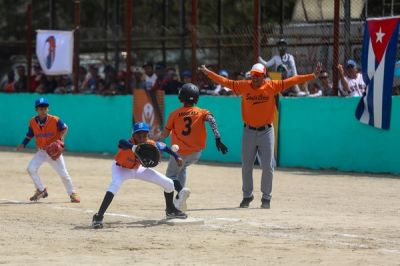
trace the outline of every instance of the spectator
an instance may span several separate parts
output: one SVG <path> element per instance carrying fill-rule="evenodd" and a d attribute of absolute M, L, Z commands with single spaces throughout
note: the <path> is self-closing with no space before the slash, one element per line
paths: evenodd
<path fill-rule="evenodd" d="M 87 74 L 88 76 L 87 69 L 85 67 L 81 66 L 79 68 L 78 86 L 78 88 L 82 89 L 84 84 L 86 80 Z"/>
<path fill-rule="evenodd" d="M 318 80 L 319 78 L 319 84 L 322 90 L 323 95 L 326 96 L 335 96 L 335 92 L 334 92 L 332 83 L 329 77 L 328 71 L 324 70 L 319 74 Z"/>
<path fill-rule="evenodd" d="M 39 64 L 35 64 L 33 67 L 33 74 L 30 78 L 30 92 L 36 92 L 37 88 L 42 85 L 42 79 L 43 75 L 42 70 Z"/>
<path fill-rule="evenodd" d="M 108 64 L 106 64 L 103 71 L 104 75 L 104 84 L 101 86 L 106 86 L 104 87 L 109 88 L 111 85 L 112 84 L 117 82 L 117 74 L 115 68 Z M 101 91 L 100 88 L 99 91 Z"/>
<path fill-rule="evenodd" d="M 323 94 L 321 88 L 318 83 L 314 82 L 310 84 L 309 89 L 309 94 L 306 96 L 311 97 L 318 97 L 323 96 Z"/>
<path fill-rule="evenodd" d="M 18 79 L 15 84 L 15 91 L 18 92 L 28 92 L 27 83 L 27 79 L 25 66 L 21 65 L 20 64 L 17 68 L 17 73 L 19 78 Z"/>
<path fill-rule="evenodd" d="M 300 91 L 296 94 L 292 93 L 287 96 L 296 96 L 298 97 L 307 96 L 311 93 L 308 90 L 308 84 L 306 81 L 305 83 L 299 84 L 299 87 Z"/>
<path fill-rule="evenodd" d="M 43 80 L 43 87 L 41 87 L 41 86 L 37 88 L 36 92 L 41 93 L 54 93 L 58 86 L 58 84 L 57 80 L 59 79 L 58 76 L 48 75 L 50 76 L 45 76 Z"/>
<path fill-rule="evenodd" d="M 203 72 L 199 72 L 197 78 L 197 84 L 201 95 L 213 94 L 212 93 L 215 88 L 215 84 L 207 78 L 205 74 Z"/>
<path fill-rule="evenodd" d="M 15 92 L 15 72 L 12 70 L 8 72 L 7 77 L 7 81 L 2 84 L 2 88 L 1 88 L 3 92 L 5 92 L 10 93 Z"/>
<path fill-rule="evenodd" d="M 235 74 L 236 80 L 244 80 L 245 78 L 245 73 L 243 72 L 238 72 L 236 73 Z"/>
<path fill-rule="evenodd" d="M 361 73 L 358 72 L 357 65 L 354 60 L 351 59 L 346 62 L 346 72 L 341 64 L 338 65 L 338 69 L 340 81 L 339 84 L 339 91 L 341 96 L 346 96 L 359 97 L 363 95 L 365 91 L 366 87 Z"/>
<path fill-rule="evenodd" d="M 117 82 L 115 85 L 115 90 L 114 94 L 127 94 L 126 81 L 127 72 L 122 70 L 120 70 L 117 75 Z"/>
<path fill-rule="evenodd" d="M 132 88 L 137 89 L 144 89 L 146 88 L 146 84 L 145 79 L 144 72 L 143 68 L 139 67 L 134 67 L 132 72 L 133 72 L 132 84 Z"/>
<path fill-rule="evenodd" d="M 184 70 L 183 72 L 182 70 L 181 76 L 181 80 L 184 84 L 188 83 L 192 83 L 192 74 L 190 70 Z"/>
<path fill-rule="evenodd" d="M 73 86 L 72 81 L 68 75 L 64 75 L 56 77 L 57 83 L 57 87 L 54 91 L 54 93 L 59 94 L 71 93 L 73 89 Z"/>
<path fill-rule="evenodd" d="M 99 92 L 98 91 L 98 83 L 100 79 L 98 69 L 95 65 L 90 65 L 89 68 L 89 72 L 86 76 L 85 80 L 83 81 L 82 86 L 83 93 L 90 94 Z"/>
<path fill-rule="evenodd" d="M 259 62 L 269 69 L 271 69 L 278 72 L 278 68 L 281 64 L 285 66 L 287 71 L 287 78 L 293 77 L 293 76 L 297 75 L 297 71 L 294 58 L 291 54 L 287 53 L 287 41 L 284 39 L 280 39 L 277 43 L 279 53 L 278 55 L 274 55 L 269 61 L 265 61 L 262 57 L 259 57 Z M 286 94 L 295 95 L 299 92 L 300 92 L 300 90 L 297 84 L 296 84 L 286 92 Z"/>
<path fill-rule="evenodd" d="M 163 90 L 164 87 L 168 81 L 169 77 L 167 74 L 167 70 L 165 64 L 161 62 L 160 62 L 156 64 L 155 69 L 155 73 L 157 77 L 157 78 L 152 88 L 152 90 Z"/>
<path fill-rule="evenodd" d="M 217 84 L 216 85 L 213 92 L 210 94 L 215 95 L 231 95 L 233 94 L 231 90 L 229 88 L 222 86 L 224 85 Z M 228 71 L 224 70 L 220 70 L 219 73 L 219 75 L 225 77 L 225 78 L 229 78 L 229 74 Z"/>
<path fill-rule="evenodd" d="M 144 72 L 145 90 L 151 90 L 156 82 L 157 76 L 154 72 L 153 63 L 149 62 L 148 62 L 143 65 L 144 71 Z"/>
<path fill-rule="evenodd" d="M 180 82 L 177 73 L 172 73 L 170 78 L 163 88 L 165 92 L 165 94 L 169 95 L 172 94 L 178 94 L 180 89 L 184 83 Z"/>

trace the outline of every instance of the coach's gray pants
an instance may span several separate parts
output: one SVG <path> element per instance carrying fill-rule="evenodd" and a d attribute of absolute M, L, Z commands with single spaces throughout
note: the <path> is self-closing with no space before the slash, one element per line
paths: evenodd
<path fill-rule="evenodd" d="M 274 137 L 274 127 L 266 128 L 265 130 L 261 131 L 252 130 L 246 127 L 243 128 L 242 147 L 242 185 L 243 197 L 246 198 L 251 197 L 253 193 L 253 168 L 256 155 L 258 153 L 262 170 L 261 189 L 263 199 L 271 199 L 272 185 L 274 167 L 273 166 Z"/>
<path fill-rule="evenodd" d="M 201 155 L 201 151 L 199 151 L 193 153 L 189 155 L 181 155 L 181 157 L 183 161 L 183 163 L 181 167 L 178 166 L 173 156 L 170 156 L 170 158 L 167 169 L 166 174 L 166 176 L 173 180 L 178 180 L 182 186 L 183 187 L 185 187 L 186 181 L 186 168 L 190 165 L 196 163 L 199 159 Z"/>

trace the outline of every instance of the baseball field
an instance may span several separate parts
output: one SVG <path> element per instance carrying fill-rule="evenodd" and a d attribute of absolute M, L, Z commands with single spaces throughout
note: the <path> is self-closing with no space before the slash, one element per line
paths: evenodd
<path fill-rule="evenodd" d="M 204 219 L 204 224 L 171 226 L 165 223 L 163 190 L 159 187 L 137 180 L 129 180 L 122 187 L 106 213 L 104 229 L 95 230 L 90 227 L 92 214 L 98 209 L 110 180 L 112 156 L 89 156 L 67 153 L 65 158 L 68 169 L 82 201 L 79 205 L 70 203 L 60 179 L 47 163 L 38 171 L 49 191 L 49 197 L 32 204 L 28 199 L 34 192 L 33 184 L 25 169 L 33 155 L 33 151 L 18 153 L 8 148 L 1 148 L 0 156 L 0 265 L 400 265 L 400 206 L 399 202 L 400 183 L 399 177 L 382 175 L 354 174 L 326 171 L 313 171 L 294 169 L 277 169 L 274 178 L 273 197 L 270 210 L 260 209 L 260 169 L 254 171 L 256 199 L 252 202 L 249 209 L 238 209 L 241 198 L 241 166 L 236 164 L 198 164 L 189 168 L 188 184 L 193 192 L 188 200 L 188 216 Z M 166 164 L 164 160 L 156 169 L 165 174 Z"/>

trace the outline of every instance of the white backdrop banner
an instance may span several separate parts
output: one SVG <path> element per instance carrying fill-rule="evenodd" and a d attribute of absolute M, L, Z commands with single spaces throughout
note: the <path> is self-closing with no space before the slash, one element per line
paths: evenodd
<path fill-rule="evenodd" d="M 64 31 L 42 30 L 37 30 L 36 47 L 36 54 L 41 67 L 43 71 L 46 75 L 63 75 L 72 73 L 73 57 L 73 44 L 74 40 L 73 35 L 73 31 Z"/>

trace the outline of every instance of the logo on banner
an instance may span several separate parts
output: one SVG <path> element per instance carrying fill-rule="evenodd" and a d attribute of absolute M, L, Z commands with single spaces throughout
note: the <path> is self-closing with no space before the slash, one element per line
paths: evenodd
<path fill-rule="evenodd" d="M 142 120 L 151 126 L 153 125 L 154 121 L 154 110 L 153 106 L 149 103 L 146 103 L 143 108 L 142 119 Z"/>
<path fill-rule="evenodd" d="M 46 66 L 49 70 L 53 65 L 55 60 L 56 50 L 56 40 L 54 36 L 50 36 L 46 39 L 44 47 L 44 52 L 43 54 L 45 58 Z"/>

